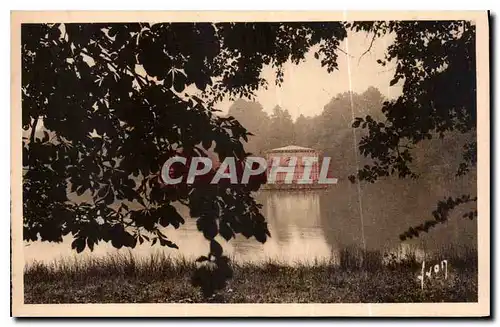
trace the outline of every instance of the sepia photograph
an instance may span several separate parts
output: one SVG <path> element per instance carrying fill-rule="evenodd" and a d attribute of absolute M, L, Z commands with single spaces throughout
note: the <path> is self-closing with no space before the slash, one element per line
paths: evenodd
<path fill-rule="evenodd" d="M 490 316 L 490 149 L 489 12 L 48 12 L 12 12 L 11 157 L 12 315 L 20 316 Z"/>

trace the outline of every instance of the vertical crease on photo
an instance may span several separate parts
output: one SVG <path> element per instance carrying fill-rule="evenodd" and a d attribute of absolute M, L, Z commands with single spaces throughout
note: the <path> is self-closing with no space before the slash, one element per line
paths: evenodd
<path fill-rule="evenodd" d="M 357 187 L 359 212 L 361 225 L 361 235 L 363 246 L 363 250 L 366 251 L 366 245 L 364 229 L 364 223 L 362 203 L 362 192 L 359 178 L 356 178 L 356 185 Z M 355 117 L 353 101 L 353 93 L 351 73 L 351 68 L 350 59 L 347 55 L 348 80 L 349 84 L 349 94 L 351 111 L 352 121 L 354 121 Z M 356 129 L 353 128 L 353 145 L 354 155 L 356 166 L 356 175 L 359 170 L 359 162 L 357 150 L 357 143 Z M 349 53 L 349 36 L 346 39 L 346 52 Z"/>

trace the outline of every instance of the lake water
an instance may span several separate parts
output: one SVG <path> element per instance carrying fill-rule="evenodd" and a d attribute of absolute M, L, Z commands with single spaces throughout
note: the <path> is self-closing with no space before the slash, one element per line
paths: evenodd
<path fill-rule="evenodd" d="M 430 232 L 417 239 L 403 242 L 399 241 L 399 234 L 407 228 L 432 218 L 431 213 L 439 199 L 449 195 L 456 195 L 457 191 L 474 188 L 474 181 L 464 181 L 458 184 L 447 184 L 445 180 L 421 182 L 395 180 L 390 183 L 376 183 L 363 186 L 360 194 L 356 185 L 343 181 L 327 190 L 303 191 L 263 191 L 255 195 L 259 202 L 263 204 L 263 212 L 268 222 L 272 237 L 263 245 L 255 240 L 242 237 L 223 243 L 224 251 L 236 260 L 259 261 L 271 258 L 287 263 L 304 262 L 329 258 L 337 258 L 340 250 L 351 246 L 373 250 L 400 252 L 411 251 L 420 256 L 449 247 L 458 248 L 476 248 L 477 240 L 477 222 L 462 218 L 460 213 L 452 214 L 449 222 L 438 226 Z M 167 228 L 164 233 L 179 246 L 179 250 L 164 248 L 157 245 L 153 247 L 145 243 L 132 250 L 133 255 L 148 256 L 154 251 L 166 251 L 169 255 L 193 257 L 207 254 L 209 244 L 197 230 L 195 220 L 188 217 L 185 209 L 179 208 L 187 223 L 177 230 Z M 67 236 L 61 244 L 37 242 L 24 247 L 25 262 L 40 261 L 49 262 L 60 258 L 94 256 L 101 256 L 116 253 L 126 253 L 129 249 L 116 250 L 110 244 L 102 243 L 96 247 L 92 253 L 87 249 L 81 254 L 77 254 L 70 248 L 71 238 Z"/>

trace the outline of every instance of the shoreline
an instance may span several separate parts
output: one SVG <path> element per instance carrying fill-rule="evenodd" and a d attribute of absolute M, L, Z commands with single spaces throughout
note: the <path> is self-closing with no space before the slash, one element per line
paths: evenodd
<path fill-rule="evenodd" d="M 461 257 L 452 257 L 448 260 L 449 268 L 446 279 L 441 276 L 426 278 L 423 291 L 417 276 L 421 270 L 421 263 L 411 257 L 403 259 L 389 258 L 384 264 L 379 253 L 365 253 L 360 257 L 346 249 L 339 264 L 327 261 L 305 264 L 289 265 L 270 260 L 261 264 L 232 262 L 233 276 L 224 288 L 211 298 L 204 298 L 199 289 L 191 285 L 191 277 L 196 268 L 195 262 L 187 259 L 173 259 L 167 256 L 153 255 L 144 261 L 136 261 L 133 257 L 113 256 L 98 260 L 62 261 L 57 264 L 34 263 L 24 268 L 25 304 L 57 303 L 204 303 L 208 302 L 223 303 L 382 303 L 427 302 L 476 302 L 478 297 L 477 254 L 473 252 Z"/>

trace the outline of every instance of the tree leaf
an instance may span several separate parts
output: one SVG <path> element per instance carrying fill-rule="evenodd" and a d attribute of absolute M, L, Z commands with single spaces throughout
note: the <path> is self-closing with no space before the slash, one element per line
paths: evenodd
<path fill-rule="evenodd" d="M 216 241 L 212 239 L 210 242 L 210 253 L 214 255 L 215 257 L 219 257 L 222 256 L 223 250 L 221 245 Z"/>
<path fill-rule="evenodd" d="M 78 252 L 76 253 L 80 253 L 84 250 L 85 246 L 85 238 L 79 237 L 80 238 L 75 238 L 72 243 L 72 249 L 74 249 Z"/>

